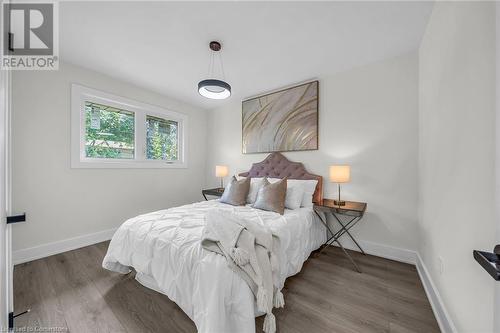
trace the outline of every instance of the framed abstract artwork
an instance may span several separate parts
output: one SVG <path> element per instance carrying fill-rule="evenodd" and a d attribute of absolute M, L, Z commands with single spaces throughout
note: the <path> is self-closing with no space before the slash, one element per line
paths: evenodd
<path fill-rule="evenodd" d="M 318 149 L 318 101 L 319 81 L 314 81 L 242 101 L 242 154 L 259 153 L 312 150 Z"/>

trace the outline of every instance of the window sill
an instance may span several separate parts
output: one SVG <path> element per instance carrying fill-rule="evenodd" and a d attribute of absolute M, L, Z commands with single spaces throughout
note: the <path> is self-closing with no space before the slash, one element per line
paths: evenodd
<path fill-rule="evenodd" d="M 71 168 L 74 169 L 136 169 L 187 169 L 187 162 L 178 163 L 171 163 L 160 161 L 107 161 L 77 160 L 71 162 Z"/>

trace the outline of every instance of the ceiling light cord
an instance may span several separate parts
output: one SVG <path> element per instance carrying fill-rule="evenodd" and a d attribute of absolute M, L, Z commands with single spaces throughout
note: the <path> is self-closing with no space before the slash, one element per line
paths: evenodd
<path fill-rule="evenodd" d="M 212 55 L 212 51 L 209 51 L 209 57 L 208 66 L 207 73 L 207 77 L 210 77 L 211 73 L 211 63 Z"/>
<path fill-rule="evenodd" d="M 220 52 L 218 52 L 210 50 L 209 61 L 207 76 L 211 78 L 217 78 L 217 76 L 216 56 L 219 63 L 220 74 L 220 78 L 225 81 L 225 73 L 222 58 L 222 56 Z"/>
<path fill-rule="evenodd" d="M 225 74 L 223 65 L 222 56 L 220 52 L 219 53 L 219 59 L 221 71 L 222 76 L 222 80 L 225 80 Z"/>

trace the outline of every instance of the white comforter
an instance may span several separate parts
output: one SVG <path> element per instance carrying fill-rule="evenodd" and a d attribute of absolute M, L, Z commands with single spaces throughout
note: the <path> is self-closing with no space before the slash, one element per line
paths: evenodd
<path fill-rule="evenodd" d="M 103 262 L 103 268 L 122 273 L 129 273 L 132 266 L 137 272 L 136 279 L 144 285 L 166 295 L 180 306 L 185 313 L 194 321 L 200 333 L 254 333 L 256 312 L 254 297 L 250 289 L 243 279 L 229 268 L 225 258 L 215 253 L 204 250 L 200 242 L 205 221 L 205 213 L 210 209 L 219 209 L 232 211 L 240 216 L 268 226 L 272 232 L 280 238 L 281 249 L 280 258 L 280 281 L 282 285 L 287 277 L 298 273 L 311 252 L 324 243 L 326 236 L 325 228 L 318 219 L 311 208 L 302 208 L 295 210 L 287 210 L 283 216 L 246 206 L 235 207 L 213 200 L 172 208 L 138 216 L 123 223 L 113 237 Z"/>

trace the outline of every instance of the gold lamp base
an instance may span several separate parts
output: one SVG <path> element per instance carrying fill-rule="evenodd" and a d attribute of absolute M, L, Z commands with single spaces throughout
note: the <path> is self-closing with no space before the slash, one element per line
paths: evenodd
<path fill-rule="evenodd" d="M 346 204 L 347 203 L 343 200 L 334 200 L 334 205 L 339 206 L 345 206 Z"/>

